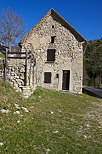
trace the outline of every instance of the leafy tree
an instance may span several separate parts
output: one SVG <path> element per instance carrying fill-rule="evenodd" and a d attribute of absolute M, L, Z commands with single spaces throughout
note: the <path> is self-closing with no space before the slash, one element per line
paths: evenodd
<path fill-rule="evenodd" d="M 101 85 L 102 77 L 102 39 L 97 40 L 91 41 L 88 42 L 86 51 L 84 55 L 84 72 L 86 72 L 89 78 L 89 82 L 88 85 L 99 86 Z M 99 81 L 97 85 L 96 81 L 97 77 Z M 86 80 L 85 78 L 84 82 Z"/>
<path fill-rule="evenodd" d="M 20 39 L 24 34 L 26 26 L 25 25 L 23 21 L 22 17 L 17 14 L 9 8 L 5 10 L 3 10 L 1 11 L 0 16 L 0 43 L 6 46 L 9 46 L 16 43 L 18 39 Z"/>

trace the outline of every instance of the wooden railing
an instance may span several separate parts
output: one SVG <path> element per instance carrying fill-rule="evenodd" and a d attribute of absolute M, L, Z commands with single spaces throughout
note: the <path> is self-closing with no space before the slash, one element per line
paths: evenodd
<path fill-rule="evenodd" d="M 30 66 L 29 81 L 29 86 L 31 82 L 30 77 L 31 79 L 31 64 L 33 61 L 33 78 L 32 76 L 33 80 L 33 84 L 34 82 L 34 72 L 35 60 L 34 56 L 31 51 L 26 50 L 26 52 L 11 52 L 7 46 L 6 48 L 4 48 L 0 49 L 0 51 L 4 56 L 5 54 L 4 67 L 4 80 L 7 80 L 7 60 L 12 59 L 16 59 L 14 60 L 20 59 L 24 59 L 25 61 L 25 87 L 27 85 L 28 81 L 27 82 L 28 78 L 27 76 L 28 64 L 28 58 L 30 61 Z"/>

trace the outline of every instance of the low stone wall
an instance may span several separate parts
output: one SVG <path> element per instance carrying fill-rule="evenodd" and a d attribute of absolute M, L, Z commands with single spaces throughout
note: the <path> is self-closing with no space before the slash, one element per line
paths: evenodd
<path fill-rule="evenodd" d="M 30 65 L 30 60 L 28 60 L 27 69 L 27 83 L 25 83 L 25 60 L 20 59 L 16 60 L 15 59 L 13 60 L 8 60 L 7 63 L 7 70 L 6 77 L 7 81 L 9 81 L 16 90 L 17 91 L 21 92 L 24 97 L 26 98 L 32 94 L 36 87 L 36 83 L 34 83 L 32 77 L 33 77 L 32 73 L 33 69 L 33 67 L 34 66 Z M 1 69 L 0 67 L 0 78 L 3 78 L 4 76 L 4 68 Z M 0 61 L 3 62 L 3 60 Z"/>
<path fill-rule="evenodd" d="M 11 83 L 17 90 L 21 92 L 20 86 L 24 86 L 25 85 L 24 81 L 25 83 L 24 79 L 25 81 L 25 67 L 23 63 L 22 62 L 18 62 L 18 63 L 14 61 L 10 61 L 8 62 L 7 75 L 7 79 L 10 83 L 11 81 Z"/>
<path fill-rule="evenodd" d="M 4 63 L 2 58 L 0 58 L 0 78 L 4 79 L 3 78 L 4 72 Z"/>

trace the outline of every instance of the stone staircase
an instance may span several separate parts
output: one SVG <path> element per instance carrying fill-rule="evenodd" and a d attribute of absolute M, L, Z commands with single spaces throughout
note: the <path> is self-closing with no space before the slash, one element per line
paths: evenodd
<path fill-rule="evenodd" d="M 30 86 L 22 86 L 20 87 L 22 92 L 22 94 L 24 98 L 28 98 L 32 93 L 33 95 L 34 90 L 36 89 L 37 85 L 34 85 Z"/>

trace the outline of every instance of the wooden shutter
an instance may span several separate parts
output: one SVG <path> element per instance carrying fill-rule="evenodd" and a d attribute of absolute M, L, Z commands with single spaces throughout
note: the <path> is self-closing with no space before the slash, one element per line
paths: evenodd
<path fill-rule="evenodd" d="M 47 61 L 55 61 L 55 51 L 57 50 L 53 49 L 48 49 L 47 52 Z"/>
<path fill-rule="evenodd" d="M 45 72 L 44 75 L 44 83 L 51 83 L 51 72 Z"/>

